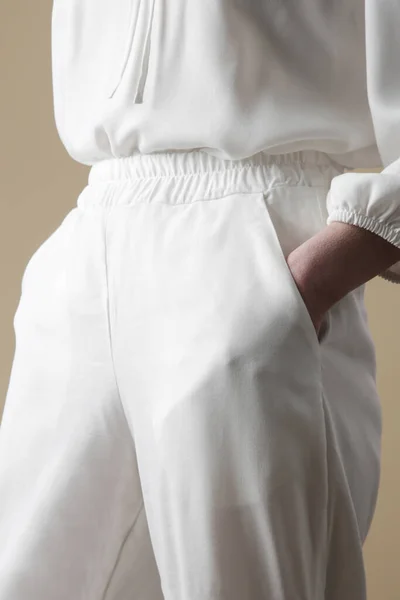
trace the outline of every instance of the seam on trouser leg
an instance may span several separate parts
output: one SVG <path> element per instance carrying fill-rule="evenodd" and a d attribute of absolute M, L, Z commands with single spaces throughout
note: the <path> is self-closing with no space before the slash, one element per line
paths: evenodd
<path fill-rule="evenodd" d="M 324 564 L 327 566 L 329 558 L 329 551 L 332 532 L 332 520 L 331 516 L 332 510 L 331 508 L 332 504 L 332 500 L 331 496 L 332 492 L 330 464 L 328 455 L 329 451 L 327 435 L 327 404 L 325 396 L 322 377 L 321 378 L 321 394 L 322 408 L 324 415 L 325 454 L 326 478 L 327 503 L 326 501 L 326 526 L 325 555 Z M 327 583 L 327 568 L 325 568 L 324 579 L 321 583 L 321 589 L 323 589 L 325 596 Z M 323 368 L 323 364 L 321 361 L 321 369 Z"/>
<path fill-rule="evenodd" d="M 129 528 L 123 539 L 119 550 L 117 556 L 114 566 L 112 569 L 106 585 L 102 596 L 102 600 L 105 600 L 108 591 L 115 573 L 117 569 L 118 565 L 123 553 L 123 550 L 129 538 L 144 507 L 143 499 L 139 508 L 136 514 L 132 524 Z"/>
<path fill-rule="evenodd" d="M 339 508 L 337 507 L 338 495 L 337 497 L 338 488 L 344 480 L 347 492 L 351 499 L 351 511 L 354 522 L 357 526 L 357 531 L 359 546 L 363 546 L 357 523 L 357 519 L 341 455 L 337 452 L 337 443 L 336 434 L 331 422 L 329 406 L 322 384 L 322 399 L 324 406 L 324 415 L 326 447 L 327 471 L 327 487 L 328 491 L 327 508 L 327 532 L 325 565 L 326 565 L 325 577 L 324 596 L 331 598 L 331 591 L 328 587 L 330 583 L 328 576 L 331 558 L 332 546 L 332 536 L 334 535 L 335 521 Z M 351 564 L 347 562 L 341 572 L 342 580 L 349 572 L 349 568 L 353 568 Z M 365 598 L 365 590 L 363 589 L 363 594 L 362 598 Z M 362 585 L 365 586 L 365 578 Z"/>
<path fill-rule="evenodd" d="M 112 207 L 110 211 L 104 211 L 104 254 L 105 274 L 106 286 L 107 302 L 106 313 L 108 333 L 108 337 L 112 367 L 116 388 L 119 400 L 128 429 L 131 434 L 132 446 L 134 454 L 136 453 L 134 440 L 132 436 L 132 432 L 130 427 L 126 409 L 125 409 L 119 388 L 116 372 L 113 352 L 112 335 L 111 327 L 110 306 L 109 280 L 108 273 L 108 263 L 107 240 L 108 217 L 114 207 Z"/>
<path fill-rule="evenodd" d="M 114 207 L 112 207 L 110 211 L 104 211 L 103 221 L 104 225 L 104 235 L 103 239 L 104 243 L 104 254 L 105 274 L 107 301 L 106 313 L 110 354 L 115 384 L 120 404 L 127 427 L 130 434 L 132 449 L 132 454 L 136 456 L 136 451 L 135 444 L 127 416 L 127 413 L 124 406 L 119 388 L 115 367 L 113 351 L 111 325 L 110 310 L 110 296 L 109 289 L 107 239 L 108 217 Z M 143 499 L 142 497 L 140 506 L 135 516 L 132 524 L 129 528 L 121 543 L 114 566 L 111 571 L 102 596 L 102 600 L 105 600 L 108 591 L 122 555 L 126 543 L 144 507 Z"/>

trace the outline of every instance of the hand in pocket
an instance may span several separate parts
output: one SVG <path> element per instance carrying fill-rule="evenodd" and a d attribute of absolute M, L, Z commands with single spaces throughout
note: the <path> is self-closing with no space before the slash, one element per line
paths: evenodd
<path fill-rule="evenodd" d="M 324 295 L 319 293 L 319 287 L 316 281 L 312 277 L 308 276 L 307 263 L 306 261 L 291 260 L 293 253 L 287 258 L 287 264 L 292 277 L 303 300 L 305 306 L 309 314 L 318 336 L 321 334 L 321 329 L 325 320 L 327 309 Z"/>

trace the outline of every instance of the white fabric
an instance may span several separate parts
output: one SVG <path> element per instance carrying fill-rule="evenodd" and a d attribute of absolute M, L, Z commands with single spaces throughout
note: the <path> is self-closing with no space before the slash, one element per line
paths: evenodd
<path fill-rule="evenodd" d="M 341 174 L 326 156 L 311 152 L 277 157 L 260 154 L 247 161 L 224 161 L 199 151 L 105 160 L 95 165 L 75 207 L 51 236 L 35 251 L 24 272 L 21 297 L 15 316 L 16 350 L 0 435 L 0 600 L 288 600 L 366 600 L 362 548 L 375 508 L 380 472 L 381 414 L 375 379 L 375 356 L 360 286 L 330 309 L 319 338 L 284 259 L 291 249 L 326 226 L 326 194 L 332 178 Z"/>
<path fill-rule="evenodd" d="M 203 0 L 55 0 L 53 12 L 53 71 L 55 118 L 61 139 L 71 156 L 82 163 L 92 165 L 101 160 L 141 153 L 198 148 L 221 158 L 236 159 L 251 156 L 262 150 L 276 154 L 308 149 L 322 151 L 346 167 L 385 167 L 400 157 L 400 3 L 396 0 Z M 347 179 L 338 185 L 345 195 L 336 195 L 330 218 L 364 226 L 400 247 L 397 225 L 400 218 L 400 174 L 398 169 L 390 184 L 390 198 L 385 177 L 375 176 L 372 201 L 364 174 L 357 174 L 346 194 Z M 383 276 L 400 283 L 400 262 Z"/>

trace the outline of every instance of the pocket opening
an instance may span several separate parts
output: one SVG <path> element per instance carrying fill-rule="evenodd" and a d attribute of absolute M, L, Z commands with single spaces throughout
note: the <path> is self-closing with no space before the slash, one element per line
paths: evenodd
<path fill-rule="evenodd" d="M 319 330 L 317 334 L 318 339 L 320 345 L 324 343 L 326 340 L 329 334 L 331 326 L 331 314 L 329 310 L 325 313 L 325 314 Z"/>
<path fill-rule="evenodd" d="M 315 344 L 320 348 L 321 344 L 326 340 L 330 327 L 330 315 L 329 311 L 324 315 L 324 319 L 318 332 L 316 330 L 310 314 L 303 298 L 299 290 L 291 272 L 284 253 L 281 242 L 270 214 L 265 195 L 269 192 L 263 192 L 262 195 L 263 206 L 269 226 L 273 235 L 274 244 L 288 279 L 291 288 L 304 315 L 304 318 L 307 323 L 307 328 Z"/>

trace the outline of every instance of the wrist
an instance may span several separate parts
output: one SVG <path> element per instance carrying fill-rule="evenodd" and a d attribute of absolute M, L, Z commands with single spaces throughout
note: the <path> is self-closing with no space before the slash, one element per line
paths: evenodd
<path fill-rule="evenodd" d="M 339 222 L 333 222 L 292 251 L 287 258 L 287 262 L 299 290 L 312 316 L 317 318 L 343 297 L 354 289 L 377 275 L 400 258 L 400 250 L 375 234 L 357 226 Z"/>
<path fill-rule="evenodd" d="M 320 261 L 314 254 L 308 245 L 303 244 L 288 254 L 287 263 L 298 289 L 309 311 L 312 318 L 315 322 L 322 318 L 326 311 L 344 296 L 347 292 L 340 287 L 336 282 L 328 280 L 327 273 Z"/>

